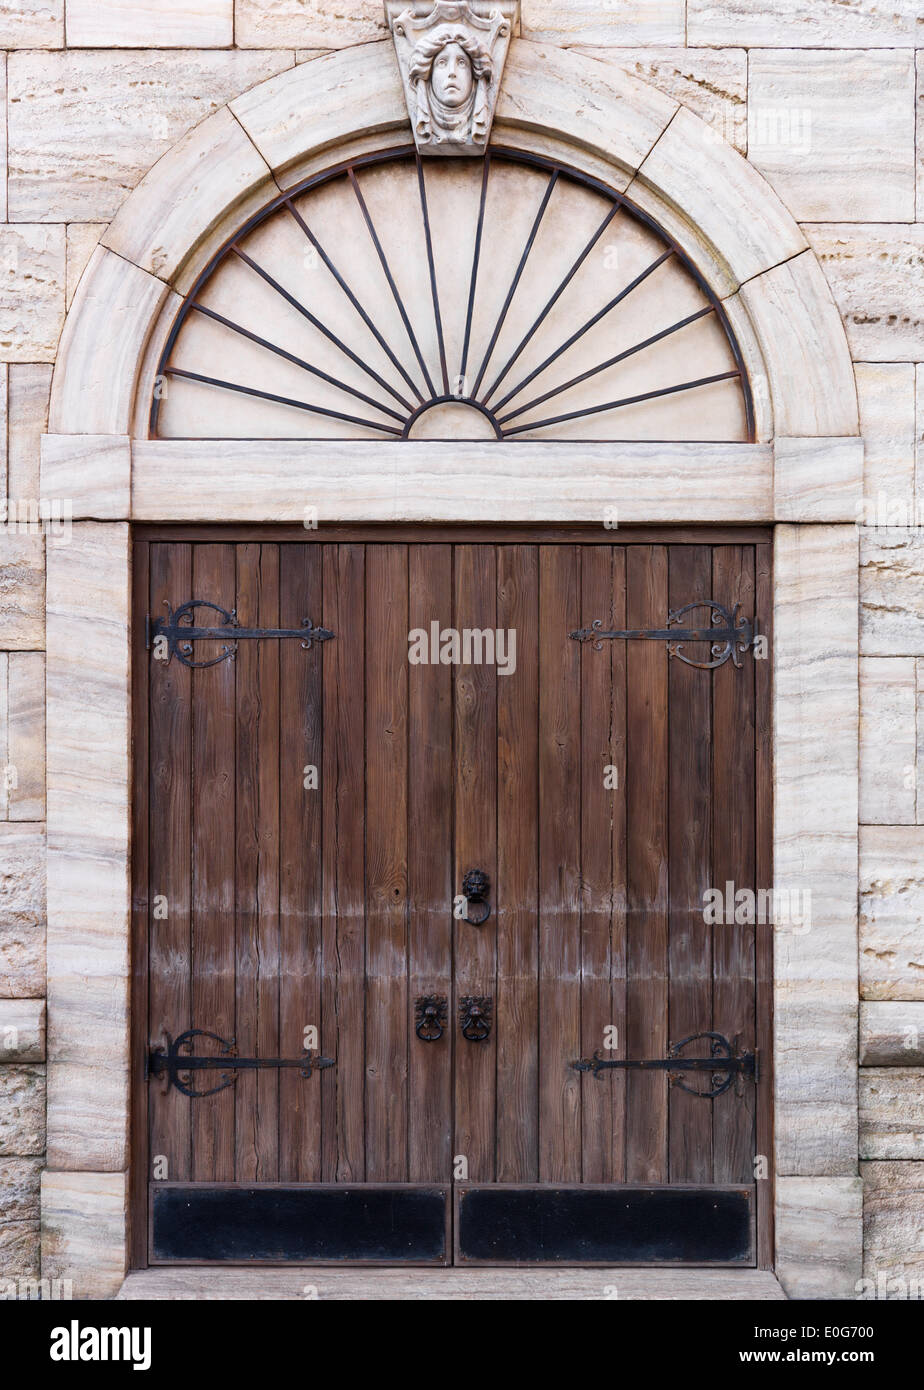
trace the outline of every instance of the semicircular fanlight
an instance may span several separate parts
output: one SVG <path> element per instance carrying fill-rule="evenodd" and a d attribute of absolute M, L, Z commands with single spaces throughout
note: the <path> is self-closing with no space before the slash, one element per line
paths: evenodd
<path fill-rule="evenodd" d="M 160 388 L 151 410 L 152 435 L 162 438 L 618 440 L 744 441 L 753 435 L 751 399 L 741 357 L 721 305 L 676 245 L 624 197 L 563 166 L 512 151 L 495 150 L 484 160 L 422 161 L 408 148 L 331 170 L 274 202 L 227 245 L 200 278 L 181 308 L 159 367 Z"/>

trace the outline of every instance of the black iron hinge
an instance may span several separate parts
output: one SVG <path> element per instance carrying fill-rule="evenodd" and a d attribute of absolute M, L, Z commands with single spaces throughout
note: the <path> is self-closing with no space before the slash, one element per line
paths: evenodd
<path fill-rule="evenodd" d="M 308 1050 L 299 1058 L 242 1058 L 236 1054 L 235 1039 L 226 1040 L 206 1030 L 190 1029 L 173 1041 L 167 1034 L 165 1046 L 150 1049 L 146 1061 L 146 1078 L 163 1078 L 165 1093 L 171 1086 L 189 1098 L 204 1098 L 229 1088 L 237 1079 L 236 1073 L 245 1070 L 266 1070 L 297 1069 L 303 1078 L 309 1079 L 315 1070 L 322 1070 L 336 1066 L 335 1060 L 316 1055 Z M 206 1090 L 197 1090 L 193 1084 L 193 1073 L 215 1071 L 222 1073 L 220 1083 Z M 220 1047 L 217 1054 L 195 1055 L 192 1050 L 195 1038 L 210 1039 Z"/>
<path fill-rule="evenodd" d="M 693 602 L 669 613 L 666 628 L 643 630 L 604 630 L 602 619 L 595 620 L 591 627 L 570 633 L 571 639 L 580 642 L 593 642 L 594 649 L 600 651 L 605 640 L 643 640 L 664 641 L 667 645 L 668 655 L 698 669 L 715 670 L 730 660 L 740 669 L 739 654 L 744 654 L 754 645 L 755 637 L 753 621 L 741 617 L 741 605 L 737 603 L 732 611 L 711 598 Z M 710 642 L 712 660 L 696 661 L 683 654 L 683 645 L 692 642 Z M 697 608 L 710 611 L 710 626 L 697 628 L 679 626 L 682 619 Z"/>
<path fill-rule="evenodd" d="M 183 664 L 194 669 L 204 669 L 235 658 L 239 640 L 300 639 L 303 650 L 310 650 L 314 644 L 332 640 L 336 634 L 322 627 L 315 627 L 310 619 L 304 619 L 300 627 L 293 629 L 276 628 L 262 629 L 241 627 L 235 610 L 225 610 L 212 602 L 191 599 L 175 610 L 167 603 L 167 617 L 153 620 L 146 615 L 146 649 L 168 662 L 175 656 Z M 223 644 L 220 654 L 212 659 L 199 662 L 192 660 L 193 644 L 202 641 L 219 642 Z M 198 626 L 195 621 L 195 611 L 204 608 L 218 615 L 220 623 L 210 626 Z"/>
<path fill-rule="evenodd" d="M 695 1097 L 712 1099 L 726 1092 L 737 1078 L 748 1076 L 756 1082 L 758 1078 L 757 1053 L 748 1051 L 738 1052 L 724 1035 L 714 1032 L 705 1032 L 687 1037 L 675 1045 L 670 1045 L 666 1058 L 636 1060 L 603 1058 L 598 1050 L 591 1059 L 582 1059 L 570 1065 L 579 1072 L 590 1072 L 598 1079 L 604 1070 L 643 1070 L 664 1071 L 669 1074 L 669 1082 Z M 683 1072 L 710 1073 L 710 1090 L 700 1090 L 686 1085 L 682 1077 Z M 692 1057 L 682 1055 L 686 1048 L 697 1041 L 709 1041 L 711 1055 L 704 1057 Z"/>

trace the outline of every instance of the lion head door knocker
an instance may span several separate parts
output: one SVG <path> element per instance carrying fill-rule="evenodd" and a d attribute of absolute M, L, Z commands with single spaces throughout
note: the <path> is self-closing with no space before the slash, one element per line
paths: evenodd
<path fill-rule="evenodd" d="M 498 89 L 518 7 L 509 0 L 493 6 L 439 0 L 424 17 L 390 0 L 387 9 L 417 147 L 421 154 L 448 155 L 470 155 L 485 152 L 491 131 Z"/>
<path fill-rule="evenodd" d="M 448 1019 L 448 1001 L 446 996 L 430 995 L 418 997 L 415 1001 L 415 1031 L 418 1038 L 425 1042 L 436 1042 L 442 1038 Z"/>
<path fill-rule="evenodd" d="M 488 875 L 479 869 L 472 869 L 463 878 L 461 901 L 457 900 L 458 907 L 457 916 L 469 925 L 478 926 L 483 925 L 489 918 L 491 910 L 487 897 L 490 887 Z"/>
<path fill-rule="evenodd" d="M 488 996 L 463 996 L 459 1002 L 460 1025 L 462 1036 L 467 1040 L 473 1042 L 486 1041 L 490 1035 L 492 1018 L 492 999 Z"/>

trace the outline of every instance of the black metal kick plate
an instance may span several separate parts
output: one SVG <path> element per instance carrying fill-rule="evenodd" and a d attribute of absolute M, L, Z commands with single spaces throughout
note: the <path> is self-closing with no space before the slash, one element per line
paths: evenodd
<path fill-rule="evenodd" d="M 152 1190 L 152 1258 L 155 1263 L 266 1262 L 409 1264 L 447 1265 L 449 1258 L 447 1231 L 448 1189 L 362 1186 L 347 1187 L 307 1186 L 294 1187 L 186 1186 L 163 1185 Z"/>
<path fill-rule="evenodd" d="M 457 1236 L 459 1262 L 497 1265 L 523 1263 L 611 1264 L 685 1263 L 747 1265 L 753 1263 L 753 1225 L 750 1189 L 605 1187 L 559 1188 L 549 1186 L 522 1188 L 495 1186 L 458 1189 Z"/>

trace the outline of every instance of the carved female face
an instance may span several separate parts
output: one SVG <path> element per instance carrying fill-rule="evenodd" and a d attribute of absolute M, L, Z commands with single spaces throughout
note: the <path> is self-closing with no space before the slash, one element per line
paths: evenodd
<path fill-rule="evenodd" d="M 451 109 L 461 108 L 470 98 L 475 84 L 470 59 L 458 43 L 450 43 L 443 48 L 433 61 L 431 80 L 433 90 L 438 100 Z"/>

